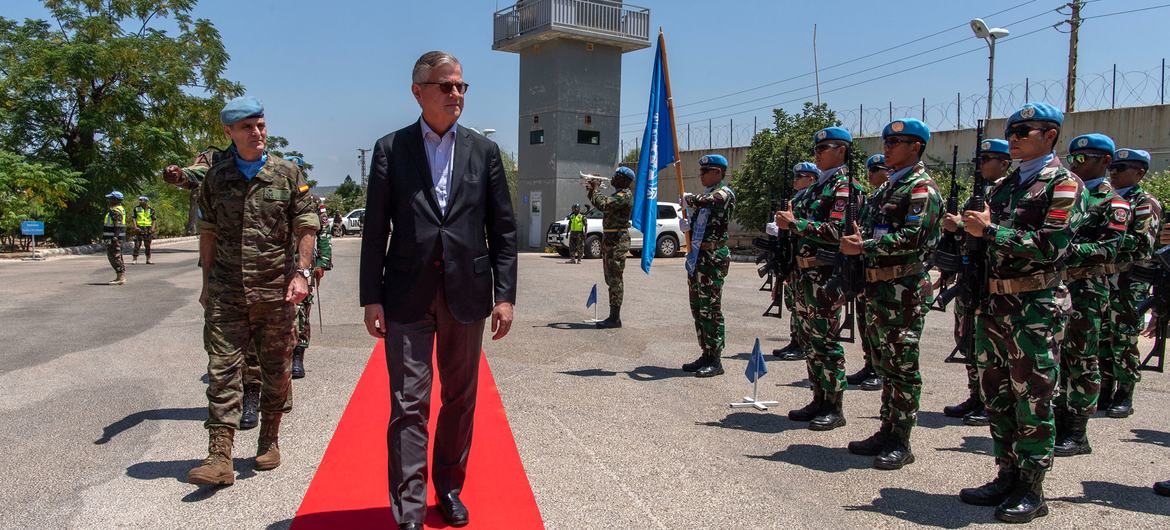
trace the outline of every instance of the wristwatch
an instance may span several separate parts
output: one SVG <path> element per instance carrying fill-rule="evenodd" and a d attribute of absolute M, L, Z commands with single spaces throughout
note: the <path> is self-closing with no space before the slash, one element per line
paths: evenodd
<path fill-rule="evenodd" d="M 297 274 L 301 275 L 302 276 L 307 279 L 311 277 L 312 273 L 312 269 L 310 268 L 305 268 L 301 269 L 296 269 Z"/>

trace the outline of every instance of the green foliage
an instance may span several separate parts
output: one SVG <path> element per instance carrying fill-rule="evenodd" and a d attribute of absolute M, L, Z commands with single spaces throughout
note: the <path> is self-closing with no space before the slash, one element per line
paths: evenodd
<path fill-rule="evenodd" d="M 1141 183 L 1141 187 L 1151 193 L 1161 204 L 1164 211 L 1170 209 L 1170 170 L 1163 170 L 1163 171 L 1147 174 L 1143 179 Z M 1163 223 L 1170 222 L 1164 213 Z"/>
<path fill-rule="evenodd" d="M 0 148 L 25 156 L 32 162 L 57 165 L 79 173 L 85 184 L 83 192 L 68 201 L 49 228 L 58 243 L 66 245 L 90 241 L 99 234 L 105 193 L 114 188 L 133 196 L 147 186 L 159 169 L 171 160 L 187 159 L 205 145 L 206 139 L 218 137 L 218 111 L 226 99 L 243 93 L 240 86 L 221 77 L 229 57 L 213 24 L 190 16 L 196 0 L 44 0 L 53 21 L 29 20 L 20 23 L 0 16 Z"/>
<path fill-rule="evenodd" d="M 735 220 L 743 227 L 754 230 L 762 230 L 771 217 L 771 203 L 779 198 L 783 188 L 791 188 L 791 167 L 800 161 L 813 161 L 813 134 L 824 127 L 840 126 L 841 122 L 827 104 L 816 105 L 807 101 L 799 114 L 790 114 L 782 109 L 774 109 L 774 127 L 760 131 L 753 138 L 743 166 L 733 174 L 730 184 L 736 193 Z M 854 151 L 850 166 L 855 175 L 864 175 L 864 162 L 867 155 L 863 152 Z M 866 186 L 862 177 L 859 181 Z"/>
<path fill-rule="evenodd" d="M 344 215 L 354 209 L 363 207 L 365 203 L 365 192 L 358 183 L 355 182 L 351 176 L 347 175 L 345 179 L 339 187 L 324 200 L 324 204 L 329 212 L 339 212 Z"/>
<path fill-rule="evenodd" d="M 45 220 L 51 218 L 71 200 L 83 191 L 83 181 L 77 172 L 53 163 L 31 162 L 23 155 L 0 149 L 0 234 L 7 245 L 12 245 L 19 231 L 20 222 L 24 220 Z"/>
<path fill-rule="evenodd" d="M 506 152 L 501 151 L 502 162 L 506 175 L 506 179 L 510 193 L 513 210 L 515 212 L 519 204 L 518 185 L 518 164 L 511 154 Z"/>

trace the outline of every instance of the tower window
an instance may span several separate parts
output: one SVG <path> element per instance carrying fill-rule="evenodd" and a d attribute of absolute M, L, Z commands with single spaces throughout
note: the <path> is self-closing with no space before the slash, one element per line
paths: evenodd
<path fill-rule="evenodd" d="M 544 132 L 541 128 L 541 130 L 534 130 L 530 131 L 530 144 L 544 144 Z"/>
<path fill-rule="evenodd" d="M 577 140 L 579 144 L 599 145 L 600 141 L 600 132 L 598 131 L 578 130 L 578 136 Z"/>

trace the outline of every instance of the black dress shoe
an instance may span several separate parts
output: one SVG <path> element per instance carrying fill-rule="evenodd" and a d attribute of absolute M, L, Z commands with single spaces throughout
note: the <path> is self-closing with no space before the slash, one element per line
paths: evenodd
<path fill-rule="evenodd" d="M 692 373 L 696 372 L 708 363 L 709 361 L 708 357 L 704 356 L 700 356 L 699 358 L 692 362 L 686 363 L 682 365 L 682 370 L 686 372 Z"/>
<path fill-rule="evenodd" d="M 712 377 L 722 375 L 725 373 L 720 360 L 716 359 L 701 367 L 695 372 L 695 376 L 701 378 Z"/>
<path fill-rule="evenodd" d="M 458 493 L 447 493 L 438 496 L 438 506 L 441 514 L 448 525 L 455 527 L 461 527 L 467 525 L 469 521 L 469 516 L 468 511 L 459 498 Z"/>
<path fill-rule="evenodd" d="M 420 523 L 402 523 L 398 525 L 399 530 L 423 530 L 424 526 Z"/>

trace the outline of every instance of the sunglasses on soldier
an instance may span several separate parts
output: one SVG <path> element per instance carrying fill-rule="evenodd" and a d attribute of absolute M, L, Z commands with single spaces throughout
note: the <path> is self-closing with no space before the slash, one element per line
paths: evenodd
<path fill-rule="evenodd" d="M 1087 162 L 1091 159 L 1101 159 L 1108 155 L 1097 153 L 1072 153 L 1067 156 L 1066 159 L 1070 164 L 1077 165 L 1085 164 Z"/>
<path fill-rule="evenodd" d="M 1122 162 L 1120 163 L 1113 163 L 1108 166 L 1108 171 L 1113 172 L 1122 172 L 1130 170 L 1136 170 L 1143 169 L 1144 166 L 1136 164 L 1131 164 Z"/>
<path fill-rule="evenodd" d="M 1017 125 L 1007 129 L 1005 135 L 1006 138 L 1018 137 L 1022 139 L 1028 137 L 1032 131 L 1041 131 L 1042 134 L 1052 128 L 1046 127 L 1035 127 L 1027 125 Z"/>

